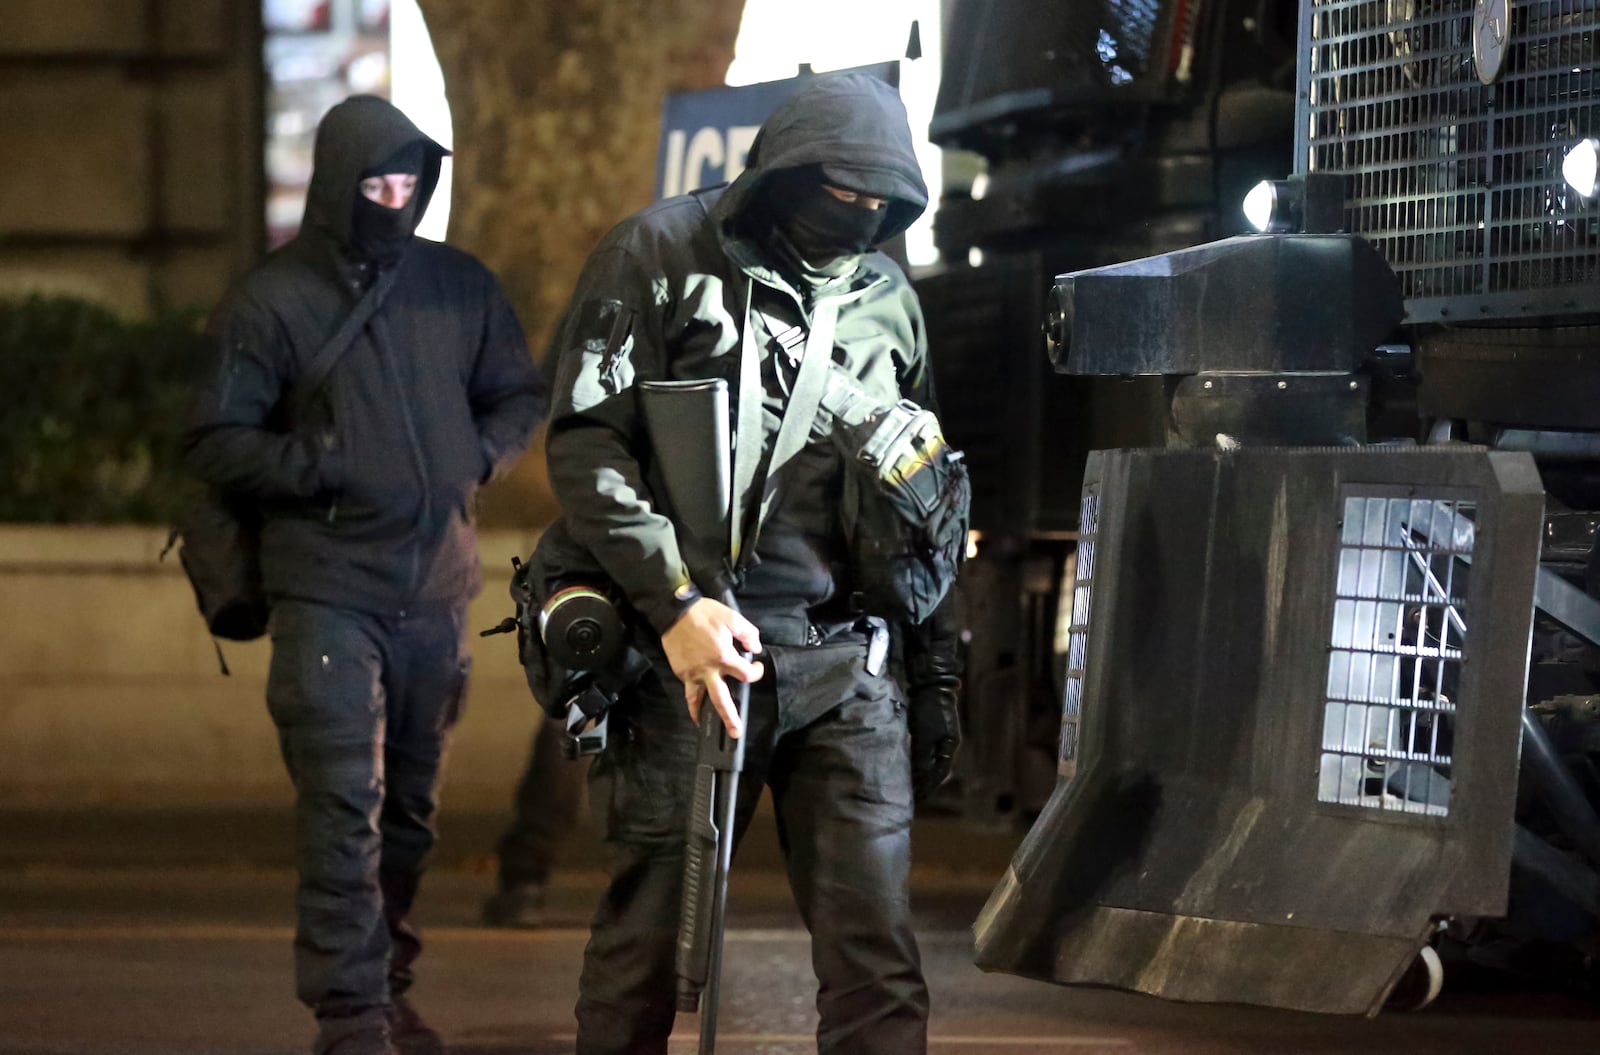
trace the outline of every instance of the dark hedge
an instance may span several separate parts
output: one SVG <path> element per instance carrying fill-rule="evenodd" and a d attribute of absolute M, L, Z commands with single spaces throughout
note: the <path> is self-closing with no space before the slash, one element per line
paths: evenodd
<path fill-rule="evenodd" d="M 191 390 L 205 355 L 201 311 L 170 312 L 149 320 L 130 321 L 94 304 L 67 298 L 38 296 L 17 300 L 0 300 L 0 454 L 6 465 L 0 482 L 0 522 L 167 523 L 194 492 L 177 467 L 177 442 L 188 412 Z"/>

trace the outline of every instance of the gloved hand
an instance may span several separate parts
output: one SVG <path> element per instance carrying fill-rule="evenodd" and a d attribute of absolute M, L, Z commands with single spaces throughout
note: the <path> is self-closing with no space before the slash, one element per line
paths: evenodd
<path fill-rule="evenodd" d="M 958 706 L 961 683 L 962 664 L 959 650 L 960 628 L 954 597 L 949 595 L 926 621 L 905 627 L 905 671 L 909 704 L 908 721 L 911 738 L 911 755 L 914 798 L 922 802 L 949 778 L 962 739 Z"/>
<path fill-rule="evenodd" d="M 959 682 L 941 681 L 913 688 L 910 694 L 908 717 L 911 737 L 911 757 L 914 799 L 919 802 L 924 801 L 951 776 L 955 756 L 962 741 L 958 709 Z"/>

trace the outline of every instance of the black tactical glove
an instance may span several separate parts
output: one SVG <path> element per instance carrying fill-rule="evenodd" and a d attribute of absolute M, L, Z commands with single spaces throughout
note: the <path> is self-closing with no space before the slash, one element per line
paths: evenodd
<path fill-rule="evenodd" d="M 949 778 L 961 740 L 958 706 L 959 681 L 949 685 L 935 683 L 912 690 L 909 702 L 909 720 L 911 736 L 911 755 L 914 798 L 919 802 L 924 801 Z"/>
<path fill-rule="evenodd" d="M 958 706 L 962 666 L 958 650 L 959 628 L 953 596 L 948 596 L 924 623 L 906 628 L 905 651 L 914 799 L 922 802 L 949 778 L 962 739 Z"/>

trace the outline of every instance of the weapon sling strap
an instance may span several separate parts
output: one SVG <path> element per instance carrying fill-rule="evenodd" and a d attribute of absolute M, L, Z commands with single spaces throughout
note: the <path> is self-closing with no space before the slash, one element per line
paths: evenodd
<path fill-rule="evenodd" d="M 746 568 L 754 552 L 761 525 L 771 509 L 781 472 L 790 459 L 804 446 L 821 403 L 831 362 L 839 298 L 820 300 L 813 307 L 811 323 L 794 385 L 787 401 L 764 473 L 760 462 L 764 389 L 752 307 L 753 280 L 747 290 L 743 327 L 734 454 L 731 523 L 731 564 L 736 577 Z M 749 497 L 760 492 L 757 509 L 746 508 Z"/>

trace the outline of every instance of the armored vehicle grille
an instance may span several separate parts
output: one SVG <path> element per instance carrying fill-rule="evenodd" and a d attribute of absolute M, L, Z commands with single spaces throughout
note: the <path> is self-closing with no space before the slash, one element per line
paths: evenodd
<path fill-rule="evenodd" d="M 1296 149 L 1297 170 L 1346 175 L 1346 228 L 1374 240 L 1402 280 L 1410 321 L 1452 321 L 1595 311 L 1600 302 L 1600 202 L 1584 199 L 1562 176 L 1563 160 L 1575 145 L 1600 133 L 1596 62 L 1600 25 L 1600 0 L 1482 0 L 1476 26 L 1473 0 L 1310 0 L 1302 6 L 1299 120 Z M 1509 32 L 1499 33 L 1509 8 Z"/>

